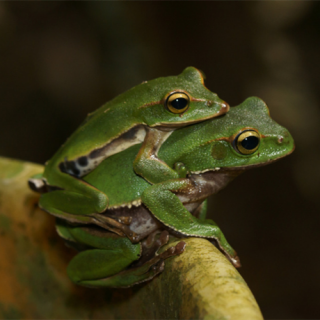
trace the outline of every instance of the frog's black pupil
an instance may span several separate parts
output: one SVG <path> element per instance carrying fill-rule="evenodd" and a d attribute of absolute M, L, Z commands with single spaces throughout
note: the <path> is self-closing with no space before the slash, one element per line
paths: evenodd
<path fill-rule="evenodd" d="M 187 99 L 183 98 L 177 98 L 171 101 L 171 103 L 172 107 L 178 110 L 184 109 L 187 105 L 188 103 Z"/>
<path fill-rule="evenodd" d="M 245 138 L 241 141 L 241 145 L 244 146 L 242 147 L 248 150 L 251 150 L 257 147 L 259 143 L 259 141 L 258 137 L 254 136 L 249 136 Z"/>

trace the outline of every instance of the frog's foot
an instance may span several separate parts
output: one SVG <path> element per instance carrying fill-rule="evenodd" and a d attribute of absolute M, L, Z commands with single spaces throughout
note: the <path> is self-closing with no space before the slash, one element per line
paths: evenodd
<path fill-rule="evenodd" d="M 92 287 L 105 287 L 124 288 L 128 287 L 150 280 L 163 271 L 165 265 L 164 260 L 176 255 L 180 254 L 185 250 L 186 243 L 182 241 L 175 246 L 171 247 L 162 253 L 156 256 L 141 266 L 134 268 L 129 268 L 113 276 L 102 279 L 95 280 L 91 280 L 78 282 L 78 284 L 85 286 Z"/>
<path fill-rule="evenodd" d="M 241 266 L 240 259 L 236 252 L 229 244 L 225 238 L 220 229 L 219 232 L 216 233 L 216 237 L 215 241 L 217 242 L 218 246 L 219 249 L 224 253 L 227 258 L 232 264 L 235 268 L 240 268 Z"/>
<path fill-rule="evenodd" d="M 227 257 L 232 264 L 233 264 L 235 268 L 240 268 L 241 266 L 241 264 L 239 256 L 237 254 L 234 256 L 228 256 L 227 254 Z"/>
<path fill-rule="evenodd" d="M 156 231 L 152 233 L 148 236 L 146 240 L 144 240 L 142 244 L 144 249 L 147 250 L 154 250 L 154 253 L 156 253 L 160 247 L 161 248 L 164 245 L 168 243 L 169 239 L 169 232 L 166 230 L 162 231 L 156 230 Z"/>
<path fill-rule="evenodd" d="M 148 261 L 149 260 L 153 258 L 161 247 L 168 243 L 169 239 L 169 232 L 165 230 L 161 231 L 157 230 L 152 233 L 144 240 L 142 242 L 142 257 L 135 263 L 134 263 L 133 267 L 137 267 L 142 265 Z"/>
<path fill-rule="evenodd" d="M 215 239 L 209 239 L 209 240 L 214 246 L 222 251 L 235 268 L 240 268 L 241 266 L 240 258 L 234 249 L 231 255 L 230 252 L 226 251 L 222 245 Z"/>
<path fill-rule="evenodd" d="M 36 192 L 41 194 L 46 193 L 53 190 L 57 190 L 60 189 L 56 187 L 52 187 L 47 184 L 47 180 L 44 178 L 35 176 L 29 179 L 28 180 L 28 185 L 30 189 Z"/>
<path fill-rule="evenodd" d="M 143 282 L 150 280 L 160 273 L 164 271 L 164 269 L 165 265 L 164 260 L 160 260 L 160 261 L 156 263 L 156 264 L 152 266 L 148 273 L 149 278 L 144 279 Z"/>
<path fill-rule="evenodd" d="M 108 216 L 101 214 L 92 214 L 96 222 L 95 223 L 102 227 L 105 225 L 113 227 L 121 232 L 126 236 L 127 236 L 132 243 L 136 243 L 140 242 L 141 238 L 139 235 L 131 230 L 128 225 L 131 223 L 132 218 L 130 217 L 121 217 L 116 220 Z M 125 218 L 122 221 L 121 218 Z"/>
<path fill-rule="evenodd" d="M 155 260 L 160 258 L 165 260 L 166 259 L 172 256 L 179 255 L 184 252 L 186 245 L 187 244 L 183 241 L 180 241 L 179 243 L 174 246 L 169 248 L 163 252 L 152 259 L 149 261 Z"/>

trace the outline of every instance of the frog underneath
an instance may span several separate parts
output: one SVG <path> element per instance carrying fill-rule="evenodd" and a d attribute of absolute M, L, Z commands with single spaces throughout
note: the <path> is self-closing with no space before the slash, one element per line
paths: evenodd
<path fill-rule="evenodd" d="M 294 148 L 294 142 L 289 132 L 270 118 L 268 108 L 261 99 L 253 97 L 244 101 L 241 105 L 234 107 L 224 116 L 177 130 L 164 142 L 157 155 L 172 168 L 187 172 L 186 177 L 166 180 L 152 185 L 135 173 L 132 164 L 140 147 L 136 145 L 103 161 L 101 165 L 82 179 L 107 194 L 110 200 L 108 208 L 103 215 L 112 232 L 94 226 L 106 227 L 92 217 L 88 218 L 86 226 L 75 226 L 67 222 L 77 222 L 70 216 L 65 216 L 65 220 L 58 223 L 57 228 L 60 235 L 67 240 L 75 244 L 81 252 L 68 265 L 68 276 L 77 284 L 95 287 L 127 287 L 150 279 L 163 270 L 164 260 L 171 256 L 181 253 L 184 249 L 183 241 L 159 255 L 156 254 L 157 250 L 168 241 L 168 232 L 177 237 L 202 237 L 216 242 L 220 248 L 234 265 L 239 265 L 238 257 L 215 222 L 206 218 L 206 198 L 220 190 L 238 175 L 247 169 L 271 163 L 291 153 Z M 138 243 L 130 241 L 130 232 L 135 232 Z"/>

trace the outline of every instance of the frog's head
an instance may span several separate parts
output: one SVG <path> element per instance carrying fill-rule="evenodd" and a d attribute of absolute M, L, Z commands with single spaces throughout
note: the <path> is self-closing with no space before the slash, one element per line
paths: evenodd
<path fill-rule="evenodd" d="M 180 75 L 160 78 L 151 81 L 145 82 L 138 86 L 132 89 L 132 94 L 134 91 L 135 103 L 138 103 L 135 109 L 135 115 L 144 121 L 149 127 L 171 127 L 176 128 L 198 122 L 225 114 L 229 109 L 229 105 L 218 97 L 217 95 L 206 88 L 204 84 L 204 76 L 202 72 L 193 67 L 187 67 Z"/>
<path fill-rule="evenodd" d="M 240 170 L 255 166 L 259 166 L 264 165 L 290 154 L 294 149 L 294 142 L 292 137 L 288 131 L 271 119 L 268 108 L 262 100 L 256 97 L 251 97 L 238 106 L 232 107 L 228 113 L 222 117 L 179 130 L 169 137 L 167 144 L 173 154 L 177 154 L 171 158 L 177 161 L 184 163 L 191 173 L 199 173 L 207 171 L 220 169 L 227 170 Z M 178 147 L 184 144 L 183 152 Z M 166 162 L 170 159 L 162 159 Z"/>

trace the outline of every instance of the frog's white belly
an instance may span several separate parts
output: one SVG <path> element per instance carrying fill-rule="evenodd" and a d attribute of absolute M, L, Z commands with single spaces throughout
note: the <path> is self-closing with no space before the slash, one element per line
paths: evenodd
<path fill-rule="evenodd" d="M 147 236 L 151 233 L 158 229 L 163 229 L 163 224 L 158 221 L 150 212 L 149 210 L 142 205 L 138 207 L 124 208 L 119 208 L 107 211 L 106 214 L 111 217 L 115 218 L 126 217 L 131 217 L 132 220 L 129 226 L 130 230 L 138 234 L 143 238 Z"/>
<path fill-rule="evenodd" d="M 153 232 L 157 230 L 167 229 L 171 230 L 170 226 L 166 226 L 158 220 L 154 216 L 143 204 L 138 207 L 133 207 L 129 208 L 125 207 L 116 208 L 116 209 L 107 210 L 105 214 L 115 219 L 119 219 L 121 217 L 131 217 L 132 220 L 129 226 L 130 230 L 138 234 L 141 239 L 146 237 Z M 202 202 L 202 200 L 194 202 L 185 204 L 186 209 L 193 214 L 197 209 Z"/>

